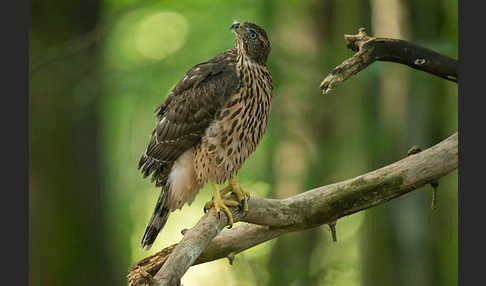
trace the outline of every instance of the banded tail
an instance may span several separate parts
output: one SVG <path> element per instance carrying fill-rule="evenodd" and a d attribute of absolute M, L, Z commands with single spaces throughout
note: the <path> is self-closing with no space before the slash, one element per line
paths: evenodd
<path fill-rule="evenodd" d="M 169 205 L 169 201 L 168 196 L 170 187 L 167 182 L 162 189 L 159 196 L 158 200 L 151 218 L 144 234 L 140 247 L 148 251 L 152 246 L 158 234 L 164 227 L 171 211 Z"/>

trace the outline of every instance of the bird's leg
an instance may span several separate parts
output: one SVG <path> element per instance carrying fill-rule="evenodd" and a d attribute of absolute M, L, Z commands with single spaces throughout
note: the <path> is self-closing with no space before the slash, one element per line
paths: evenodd
<path fill-rule="evenodd" d="M 231 200 L 224 200 L 221 198 L 221 194 L 219 190 L 218 191 L 217 186 L 215 183 L 211 182 L 212 187 L 213 191 L 213 199 L 205 204 L 204 209 L 206 211 L 212 207 L 214 206 L 219 216 L 220 211 L 223 210 L 223 212 L 227 215 L 229 228 L 233 227 L 233 217 L 231 213 L 228 208 L 228 206 L 238 206 L 238 202 Z M 225 191 L 226 188 L 221 191 Z"/>
<path fill-rule="evenodd" d="M 237 183 L 236 179 L 232 178 L 229 182 L 229 186 L 231 187 L 231 192 L 235 194 L 238 200 L 241 204 L 242 205 L 241 207 L 244 212 L 247 212 L 248 210 L 248 205 L 247 201 L 250 196 L 250 194 L 242 189 L 240 185 Z"/>
<path fill-rule="evenodd" d="M 228 193 L 232 191 L 231 186 L 226 186 L 226 187 L 219 191 L 221 197 L 222 197 Z M 203 209 L 205 213 L 206 213 L 208 209 L 210 209 L 213 205 L 212 201 L 214 198 L 214 196 L 213 196 L 210 201 L 206 203 Z"/>
<path fill-rule="evenodd" d="M 229 185 L 227 186 L 221 190 L 219 191 L 221 196 L 223 197 L 223 196 L 232 191 L 231 185 Z"/>
<path fill-rule="evenodd" d="M 221 190 L 218 192 L 220 192 L 220 196 L 222 197 L 228 193 L 232 191 L 231 186 L 229 185 L 227 186 Z M 212 200 L 214 199 L 214 195 L 211 199 Z M 207 211 L 206 207 L 205 209 L 204 207 L 205 212 Z M 211 204 L 210 208 L 212 206 Z"/>

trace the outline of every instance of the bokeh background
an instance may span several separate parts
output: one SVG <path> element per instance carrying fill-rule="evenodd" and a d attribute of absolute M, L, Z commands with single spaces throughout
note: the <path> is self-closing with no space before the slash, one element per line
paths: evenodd
<path fill-rule="evenodd" d="M 344 45 L 343 34 L 355 34 L 359 27 L 366 27 L 370 35 L 406 39 L 457 59 L 457 0 L 308 0 L 196 1 L 182 0 L 152 1 L 130 0 L 30 0 L 30 285 L 126 285 L 127 269 L 136 261 L 180 240 L 182 228 L 191 228 L 202 215 L 203 204 L 210 199 L 210 189 L 205 187 L 192 205 L 174 213 L 150 252 L 141 251 L 138 246 L 160 191 L 141 177 L 136 167 L 155 122 L 153 111 L 189 68 L 234 45 L 233 35 L 228 29 L 233 20 L 256 22 L 266 29 L 272 44 L 269 67 L 273 76 L 274 93 L 269 126 L 262 142 L 236 177 L 253 196 L 284 198 L 312 188 L 350 178 L 386 165 L 404 157 L 412 144 L 426 148 L 446 138 L 458 129 L 457 84 L 393 63 L 375 63 L 325 96 L 320 94 L 319 83 L 330 70 L 352 54 Z M 192 267 L 183 278 L 184 285 L 415 285 L 457 285 L 458 270 L 457 171 L 440 180 L 437 211 L 430 210 L 431 187 L 427 186 L 383 205 L 339 220 L 337 226 L 338 243 L 332 243 L 328 226 L 284 236 L 253 248 L 237 256 L 232 267 L 224 259 Z"/>

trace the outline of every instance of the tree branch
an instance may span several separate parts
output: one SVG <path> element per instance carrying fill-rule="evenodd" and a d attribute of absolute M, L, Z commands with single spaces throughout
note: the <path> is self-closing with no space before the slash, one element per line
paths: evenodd
<path fill-rule="evenodd" d="M 321 187 L 281 200 L 252 197 L 249 201 L 249 211 L 245 217 L 232 208 L 235 221 L 244 221 L 248 223 L 221 232 L 228 219 L 223 215 L 218 218 L 213 209 L 204 215 L 194 227 L 184 233 L 184 237 L 179 244 L 173 245 L 150 257 L 144 259 L 132 266 L 128 275 L 129 286 L 148 284 L 155 285 L 179 285 L 181 278 L 191 265 L 203 263 L 225 257 L 231 257 L 242 251 L 286 233 L 304 230 L 335 221 L 340 218 L 378 205 L 438 180 L 458 167 L 458 134 L 455 133 L 444 141 L 426 150 L 409 156 L 395 163 L 349 180 Z"/>
<path fill-rule="evenodd" d="M 330 74 L 323 80 L 320 87 L 324 95 L 334 88 L 337 84 L 346 80 L 366 67 L 376 61 L 386 61 L 404 64 L 415 69 L 427 72 L 451 81 L 457 82 L 457 74 L 458 66 L 456 60 L 428 49 L 403 40 L 383 38 L 368 37 L 364 28 L 360 28 L 358 34 L 354 35 L 343 35 L 348 48 L 357 53 L 332 70 Z"/>

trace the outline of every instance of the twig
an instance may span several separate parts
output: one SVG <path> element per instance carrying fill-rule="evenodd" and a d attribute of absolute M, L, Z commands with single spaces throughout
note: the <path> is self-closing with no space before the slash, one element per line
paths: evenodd
<path fill-rule="evenodd" d="M 196 226 L 186 232 L 181 242 L 137 263 L 131 268 L 128 276 L 130 286 L 143 285 L 144 281 L 139 273 L 142 268 L 152 275 L 157 272 L 154 278 L 158 285 L 178 285 L 182 276 L 190 266 L 226 257 L 230 254 L 235 254 L 289 232 L 301 231 L 332 222 L 340 218 L 378 205 L 417 189 L 446 175 L 458 167 L 458 134 L 456 133 L 433 147 L 382 168 L 345 181 L 321 187 L 281 200 L 253 197 L 249 202 L 249 209 L 247 216 L 243 218 L 233 209 L 235 221 L 244 221 L 248 223 L 220 232 L 226 223 L 226 216 L 217 217 L 213 209 L 204 215 Z"/>
<path fill-rule="evenodd" d="M 233 253 L 229 253 L 226 257 L 228 258 L 230 266 L 231 264 L 232 266 L 235 258 L 235 254 Z"/>
<path fill-rule="evenodd" d="M 435 181 L 430 182 L 430 186 L 431 185 L 433 189 L 432 196 L 431 205 L 431 209 L 434 210 L 436 209 L 437 199 L 437 191 L 439 184 L 438 180 L 433 180 Z M 413 145 L 409 150 L 407 154 L 407 156 L 413 155 L 418 153 L 421 152 L 421 148 L 417 146 Z"/>
<path fill-rule="evenodd" d="M 368 37 L 364 28 L 360 28 L 358 34 L 354 35 L 344 35 L 346 46 L 357 53 L 347 59 L 340 65 L 333 69 L 329 75 L 323 80 L 320 87 L 324 95 L 334 88 L 337 84 L 346 80 L 366 67 L 376 61 L 386 61 L 404 64 L 415 69 L 427 72 L 451 81 L 457 82 L 457 73 L 458 67 L 457 60 L 451 58 L 415 44 L 402 40 L 395 39 Z"/>
<path fill-rule="evenodd" d="M 431 209 L 434 210 L 436 209 L 437 201 L 437 191 L 439 184 L 438 180 L 434 180 L 436 181 L 433 181 L 429 184 L 431 185 L 433 189 L 432 196 L 431 205 Z"/>
<path fill-rule="evenodd" d="M 337 242 L 336 227 L 336 225 L 337 221 L 332 221 L 334 222 L 330 222 L 328 225 L 330 229 L 331 233 L 332 240 L 333 242 Z"/>

